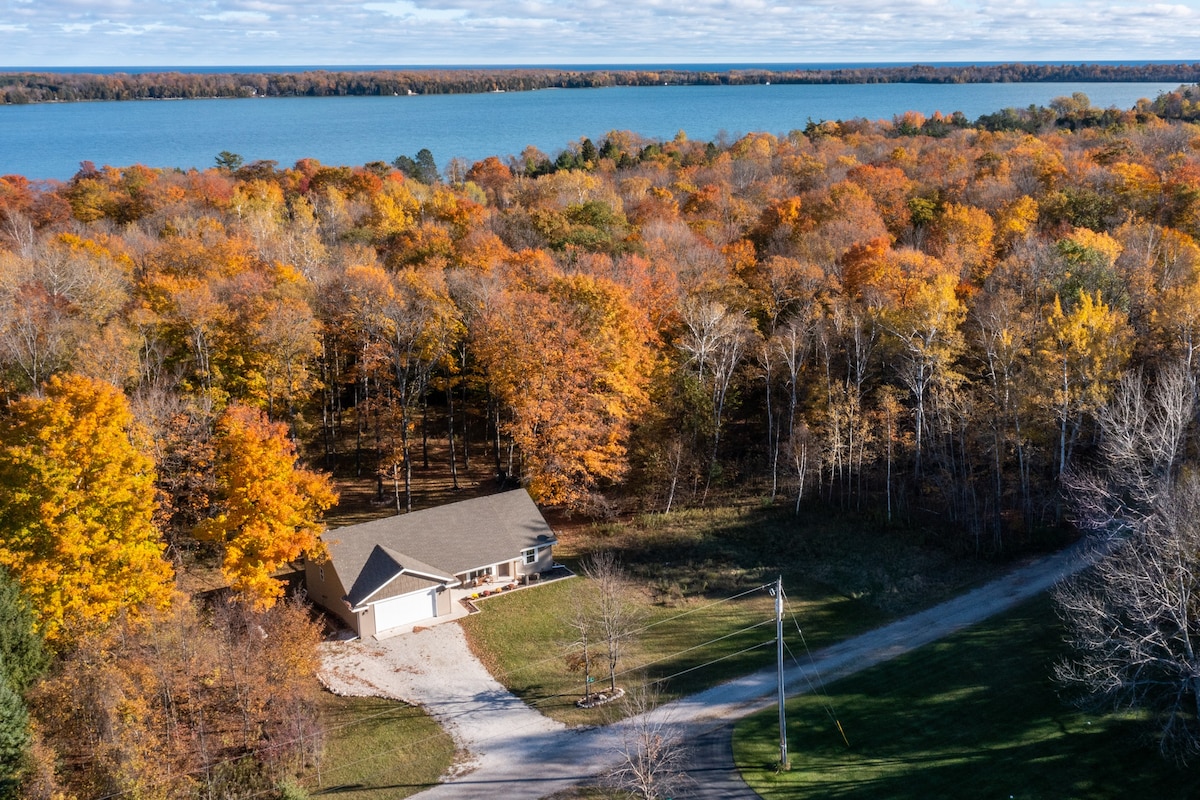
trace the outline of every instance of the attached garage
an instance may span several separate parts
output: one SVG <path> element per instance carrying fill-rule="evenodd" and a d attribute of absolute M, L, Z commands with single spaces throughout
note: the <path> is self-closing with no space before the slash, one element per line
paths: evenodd
<path fill-rule="evenodd" d="M 410 625 L 438 615 L 437 600 L 437 589 L 433 588 L 372 603 L 375 618 L 376 633 L 380 634 L 394 628 Z"/>

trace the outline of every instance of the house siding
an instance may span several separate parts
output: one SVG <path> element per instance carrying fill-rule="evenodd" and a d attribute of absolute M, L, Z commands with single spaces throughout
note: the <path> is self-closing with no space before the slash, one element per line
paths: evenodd
<path fill-rule="evenodd" d="M 390 598 L 407 594 L 424 589 L 426 590 L 443 583 L 432 579 L 408 574 L 402 574 L 390 582 L 376 593 L 367 598 L 365 602 L 373 603 Z"/>
<path fill-rule="evenodd" d="M 357 614 L 358 620 L 359 639 L 365 639 L 375 636 L 377 629 L 375 619 L 374 606 L 369 604 L 365 609 Z"/>
<path fill-rule="evenodd" d="M 515 564 L 517 576 L 524 576 L 546 571 L 551 569 L 554 561 L 553 558 L 552 545 L 545 545 L 538 548 L 538 553 L 537 558 L 534 563 L 530 564 L 524 563 L 524 558 L 519 558 Z"/>
<path fill-rule="evenodd" d="M 318 564 L 307 560 L 305 568 L 306 589 L 309 599 L 331 612 L 361 637 L 363 635 L 359 627 L 359 615 L 352 612 L 344 599 L 347 592 L 331 563 Z"/>

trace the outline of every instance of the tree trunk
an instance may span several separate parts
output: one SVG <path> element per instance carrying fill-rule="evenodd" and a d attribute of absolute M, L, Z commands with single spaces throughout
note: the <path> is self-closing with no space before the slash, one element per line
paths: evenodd
<path fill-rule="evenodd" d="M 449 459 L 453 488 L 454 492 L 460 489 L 458 478 L 456 447 L 454 420 L 454 394 L 453 387 L 448 387 L 447 395 L 448 405 L 448 419 L 447 423 L 449 455 Z"/>
<path fill-rule="evenodd" d="M 423 468 L 428 471 L 429 468 L 428 425 L 428 403 L 427 398 L 423 393 L 422 398 L 422 438 L 423 460 Z"/>

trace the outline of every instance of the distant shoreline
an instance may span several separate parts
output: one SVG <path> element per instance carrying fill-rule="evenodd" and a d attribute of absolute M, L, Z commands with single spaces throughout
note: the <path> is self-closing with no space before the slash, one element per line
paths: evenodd
<path fill-rule="evenodd" d="M 972 65 L 841 66 L 826 68 L 769 69 L 749 66 L 724 69 L 634 68 L 625 69 L 495 68 L 442 67 L 360 70 L 306 69 L 302 71 L 226 72 L 167 71 L 137 72 L 0 71 L 0 104 L 14 104 L 171 99 L 425 95 L 531 91 L 536 89 L 671 85 L 856 84 L 920 83 L 929 84 L 1097 82 L 1157 82 L 1200 83 L 1200 63 L 1147 63 L 1131 64 L 1101 63 L 1087 64 L 1016 63 Z"/>

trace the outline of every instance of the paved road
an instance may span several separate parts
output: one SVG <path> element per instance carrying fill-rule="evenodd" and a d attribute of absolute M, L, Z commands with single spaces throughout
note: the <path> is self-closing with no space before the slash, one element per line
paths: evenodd
<path fill-rule="evenodd" d="M 986 619 L 1045 591 L 1086 564 L 1089 556 L 1081 547 L 1072 549 L 1031 562 L 990 583 L 940 605 L 814 653 L 811 663 L 786 670 L 786 679 L 794 694 L 802 693 L 817 673 L 826 683 L 903 654 Z M 423 800 L 475 800 L 487 791 L 515 800 L 540 798 L 607 772 L 617 760 L 622 737 L 647 720 L 632 718 L 610 727 L 579 730 L 539 730 L 532 726 L 512 725 L 500 738 L 487 742 L 489 756 L 480 768 L 416 795 Z M 715 729 L 772 703 L 776 684 L 775 670 L 765 670 L 660 707 L 648 715 L 651 721 L 667 720 L 681 729 L 687 742 L 702 741 Z M 699 787 L 709 774 L 723 782 L 732 777 L 727 763 L 711 763 L 694 774 Z M 713 798 L 756 797 L 750 794 L 704 795 Z"/>
<path fill-rule="evenodd" d="M 733 722 L 726 722 L 689 742 L 689 763 L 686 771 L 689 779 L 689 785 L 682 791 L 678 793 L 679 797 L 689 800 L 759 800 L 759 795 L 750 789 L 743 780 L 734 763 L 732 749 Z"/>

